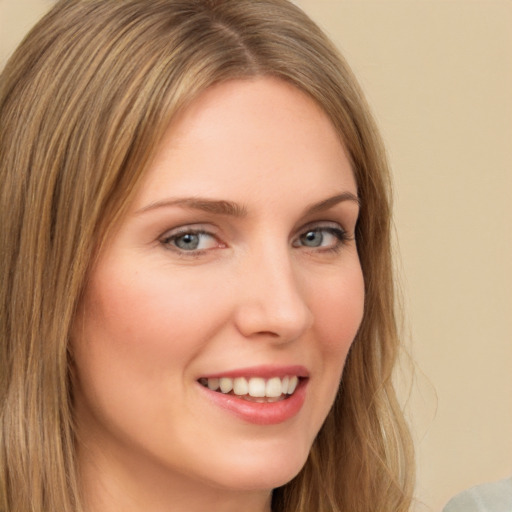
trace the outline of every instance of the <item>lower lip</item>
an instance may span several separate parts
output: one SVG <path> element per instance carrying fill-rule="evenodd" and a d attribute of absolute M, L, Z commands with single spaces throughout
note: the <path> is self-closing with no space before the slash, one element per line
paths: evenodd
<path fill-rule="evenodd" d="M 218 406 L 237 416 L 241 419 L 247 422 L 259 425 L 273 425 L 285 422 L 298 414 L 304 404 L 306 393 L 307 379 L 302 379 L 299 383 L 294 393 L 287 398 L 276 402 L 269 402 L 265 403 L 251 402 L 230 394 L 225 394 L 211 390 L 199 384 L 198 384 L 208 397 L 211 400 Z"/>

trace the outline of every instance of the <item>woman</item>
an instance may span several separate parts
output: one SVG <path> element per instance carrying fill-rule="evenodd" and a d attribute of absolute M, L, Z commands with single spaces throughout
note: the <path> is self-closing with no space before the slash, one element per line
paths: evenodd
<path fill-rule="evenodd" d="M 409 510 L 412 479 L 409 440 L 390 379 L 398 348 L 394 315 L 389 233 L 389 186 L 384 151 L 362 95 L 347 65 L 317 27 L 296 7 L 283 0 L 156 1 L 70 0 L 58 3 L 30 33 L 5 68 L 0 88 L 2 259 L 1 509 L 6 511 L 81 510 L 159 510 L 338 511 Z"/>

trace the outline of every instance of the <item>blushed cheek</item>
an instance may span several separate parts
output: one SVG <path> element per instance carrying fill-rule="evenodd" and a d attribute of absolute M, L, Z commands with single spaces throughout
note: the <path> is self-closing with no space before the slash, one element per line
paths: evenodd
<path fill-rule="evenodd" d="M 218 283 L 206 282 L 189 274 L 184 277 L 175 272 L 171 277 L 162 272 L 140 274 L 134 271 L 129 279 L 117 273 L 116 268 L 109 267 L 96 274 L 85 300 L 88 337 L 107 343 L 113 352 L 120 351 L 125 357 L 131 352 L 141 366 L 146 361 L 154 369 L 160 367 L 168 369 L 171 364 L 191 358 L 210 340 L 217 324 L 224 320 L 227 313 L 224 306 L 227 301 L 223 300 Z M 103 350 L 110 350 L 104 346 Z"/>
<path fill-rule="evenodd" d="M 361 272 L 356 270 L 351 275 L 339 280 L 333 280 L 323 291 L 323 297 L 318 302 L 316 308 L 316 323 L 321 331 L 322 349 L 334 356 L 345 357 L 356 335 L 362 321 L 364 309 L 364 282 Z"/>

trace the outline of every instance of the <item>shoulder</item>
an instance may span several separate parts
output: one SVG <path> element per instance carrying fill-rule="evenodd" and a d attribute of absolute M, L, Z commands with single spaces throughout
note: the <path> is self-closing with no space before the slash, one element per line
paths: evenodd
<path fill-rule="evenodd" d="M 479 485 L 464 491 L 452 498 L 442 511 L 445 512 L 512 512 L 512 477 L 496 482 Z"/>

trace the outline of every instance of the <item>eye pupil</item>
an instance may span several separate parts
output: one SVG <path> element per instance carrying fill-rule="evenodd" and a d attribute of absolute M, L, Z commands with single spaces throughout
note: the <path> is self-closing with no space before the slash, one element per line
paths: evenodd
<path fill-rule="evenodd" d="M 189 250 L 193 250 L 197 248 L 199 244 L 199 235 L 191 233 L 187 233 L 175 239 L 175 245 L 181 249 Z"/>
<path fill-rule="evenodd" d="M 311 247 L 317 247 L 321 245 L 323 240 L 323 236 L 321 232 L 319 231 L 308 231 L 308 232 L 304 234 L 301 238 L 304 245 Z"/>

